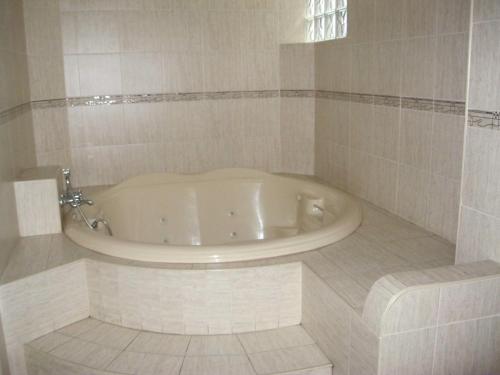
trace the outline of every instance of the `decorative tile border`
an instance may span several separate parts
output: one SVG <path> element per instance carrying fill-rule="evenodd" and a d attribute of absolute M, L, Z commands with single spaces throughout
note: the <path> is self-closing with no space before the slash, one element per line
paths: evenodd
<path fill-rule="evenodd" d="M 377 105 L 395 107 L 400 107 L 401 105 L 401 98 L 399 97 L 393 96 L 375 95 L 374 98 L 374 104 Z"/>
<path fill-rule="evenodd" d="M 6 124 L 7 123 L 13 120 L 19 116 L 29 111 L 30 109 L 30 103 L 24 103 L 22 104 L 14 107 L 0 112 L 0 125 Z"/>
<path fill-rule="evenodd" d="M 423 111 L 430 111 L 430 112 L 434 111 L 434 100 L 430 99 L 420 98 L 402 97 L 401 100 L 401 107 L 405 109 L 409 109 Z"/>
<path fill-rule="evenodd" d="M 489 128 L 497 130 L 500 130 L 500 112 L 496 111 L 495 112 L 476 110 L 469 110 L 468 117 L 468 125 L 472 127 Z"/>
<path fill-rule="evenodd" d="M 435 106 L 434 111 L 436 112 L 448 114 L 464 115 L 465 113 L 465 102 L 448 101 L 442 100 L 435 100 L 434 103 Z"/>
<path fill-rule="evenodd" d="M 337 91 L 313 90 L 260 90 L 258 91 L 233 91 L 213 92 L 167 93 L 132 95 L 109 95 L 65 98 L 37 101 L 26 103 L 0 113 L 0 125 L 23 113 L 31 108 L 38 109 L 63 107 L 92 106 L 141 103 L 154 103 L 188 101 L 215 100 L 250 99 L 275 98 L 279 97 L 290 98 L 317 98 L 392 107 L 459 115 L 465 115 L 465 103 L 456 101 L 435 100 L 423 98 L 416 98 L 343 92 Z"/>
<path fill-rule="evenodd" d="M 279 90 L 264 90 L 262 91 L 239 91 L 215 92 L 171 93 L 148 94 L 132 95 L 108 95 L 80 97 L 73 97 L 62 99 L 57 99 L 33 102 L 31 106 L 35 109 L 70 106 L 70 107 L 107 105 L 122 104 L 147 103 L 173 102 L 182 101 L 220 100 L 250 98 L 268 98 L 279 97 Z"/>
<path fill-rule="evenodd" d="M 280 97 L 293 98 L 315 98 L 317 94 L 317 90 L 281 90 L 279 93 Z"/>
<path fill-rule="evenodd" d="M 465 103 L 458 101 L 435 100 L 424 98 L 403 97 L 383 95 L 376 95 L 360 93 L 353 93 L 319 90 L 282 90 L 280 93 L 281 97 L 311 97 L 315 93 L 315 98 L 336 100 L 368 104 L 373 104 L 377 105 L 416 110 L 459 115 L 465 115 Z"/>

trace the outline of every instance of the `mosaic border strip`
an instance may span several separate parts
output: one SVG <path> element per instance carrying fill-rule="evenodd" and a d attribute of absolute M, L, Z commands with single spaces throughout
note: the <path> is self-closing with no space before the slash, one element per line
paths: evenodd
<path fill-rule="evenodd" d="M 7 123 L 15 119 L 21 115 L 29 111 L 31 107 L 31 103 L 24 103 L 11 108 L 0 112 L 0 125 L 2 125 Z"/>
<path fill-rule="evenodd" d="M 112 105 L 119 104 L 152 103 L 186 101 L 217 100 L 239 99 L 246 98 L 256 98 L 254 99 L 279 97 L 279 90 L 264 90 L 260 91 L 235 91 L 213 92 L 173 93 L 146 94 L 132 95 L 106 95 L 98 96 L 76 97 L 33 102 L 33 109 L 69 106 L 73 107 L 80 106 Z"/>
<path fill-rule="evenodd" d="M 491 111 L 473 110 L 469 110 L 468 117 L 468 125 L 472 127 L 487 128 L 495 129 L 496 130 L 500 130 L 500 111 Z"/>
<path fill-rule="evenodd" d="M 460 115 L 465 115 L 465 103 L 457 101 L 436 100 L 421 98 L 402 97 L 383 95 L 376 95 L 361 93 L 352 93 L 337 91 L 315 90 L 257 90 L 253 91 L 236 91 L 169 93 L 126 95 L 111 95 L 76 97 L 36 101 L 20 105 L 0 113 L 0 125 L 8 121 L 31 108 L 36 109 L 67 107 L 109 105 L 120 104 L 151 103 L 208 100 L 255 99 L 283 97 L 288 98 L 319 98 L 366 104 L 370 104 L 441 113 Z"/>
<path fill-rule="evenodd" d="M 376 95 L 360 93 L 354 93 L 319 90 L 281 90 L 281 97 L 311 97 L 313 91 L 316 98 L 346 101 L 357 103 L 381 105 L 381 106 L 400 107 L 406 109 L 435 112 L 439 113 L 459 115 L 465 115 L 465 102 L 459 101 L 438 100 L 423 98 L 403 97 L 384 95 Z"/>

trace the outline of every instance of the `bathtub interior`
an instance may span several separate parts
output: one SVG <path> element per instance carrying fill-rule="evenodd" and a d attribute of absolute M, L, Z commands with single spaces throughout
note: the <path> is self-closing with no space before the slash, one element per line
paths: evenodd
<path fill-rule="evenodd" d="M 327 188 L 305 181 L 248 170 L 237 170 L 218 171 L 195 177 L 163 174 L 159 175 L 142 176 L 129 180 L 96 196 L 95 206 L 85 209 L 90 217 L 103 217 L 110 223 L 114 237 L 127 241 L 154 244 L 185 245 L 220 245 L 290 237 L 320 229 L 333 223 L 341 213 L 343 203 Z"/>

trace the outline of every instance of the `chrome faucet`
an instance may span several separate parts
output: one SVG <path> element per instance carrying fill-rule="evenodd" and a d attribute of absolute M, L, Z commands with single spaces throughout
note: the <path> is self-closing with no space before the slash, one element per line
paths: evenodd
<path fill-rule="evenodd" d="M 88 205 L 93 205 L 93 201 L 84 197 L 82 191 L 73 189 L 71 182 L 71 173 L 70 169 L 64 169 L 62 170 L 64 181 L 64 192 L 60 195 L 59 202 L 60 206 L 68 205 L 74 208 L 80 207 L 80 206 L 85 204 Z"/>
<path fill-rule="evenodd" d="M 113 234 L 109 224 L 105 219 L 101 218 L 93 219 L 92 221 L 88 219 L 85 213 L 80 206 L 85 205 L 93 206 L 93 201 L 84 197 L 82 191 L 73 189 L 71 182 L 71 173 L 70 169 L 64 169 L 62 170 L 64 181 L 64 192 L 60 195 L 59 200 L 59 204 L 62 206 L 68 205 L 71 207 L 76 209 L 85 223 L 90 229 L 94 230 L 98 230 L 99 224 L 103 224 L 109 236 L 112 236 Z"/>

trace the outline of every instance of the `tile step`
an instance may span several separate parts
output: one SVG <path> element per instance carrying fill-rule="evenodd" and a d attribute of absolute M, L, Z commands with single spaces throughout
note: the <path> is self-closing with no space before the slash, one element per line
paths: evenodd
<path fill-rule="evenodd" d="M 121 375 L 125 374 L 158 375 L 332 375 L 332 365 L 301 325 L 250 333 L 226 335 L 197 336 L 162 334 L 125 328 L 89 318 L 62 328 L 25 344 L 26 363 L 29 375 Z"/>

